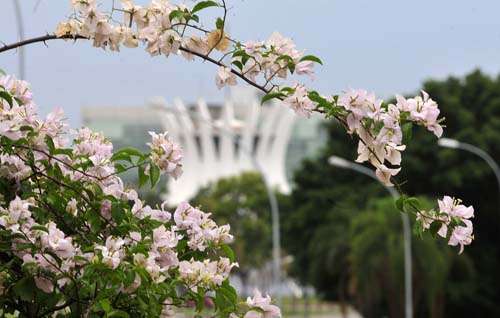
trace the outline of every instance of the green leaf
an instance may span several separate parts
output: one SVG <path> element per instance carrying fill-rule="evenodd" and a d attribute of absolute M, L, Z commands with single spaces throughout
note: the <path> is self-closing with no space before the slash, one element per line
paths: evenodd
<path fill-rule="evenodd" d="M 46 137 L 45 135 L 45 142 L 48 147 L 50 155 L 51 154 L 53 154 L 56 148 L 54 143 L 51 137 L 47 135 Z"/>
<path fill-rule="evenodd" d="M 238 66 L 238 69 L 242 70 L 243 68 L 243 64 L 239 61 L 233 61 L 232 64 L 236 66 L 237 68 Z"/>
<path fill-rule="evenodd" d="M 11 107 L 13 104 L 13 100 L 11 95 L 6 91 L 0 91 L 0 98 L 6 100 Z"/>
<path fill-rule="evenodd" d="M 421 207 L 420 201 L 417 198 L 413 197 L 410 197 L 405 200 L 405 206 L 408 206 L 415 209 L 419 210 L 423 209 Z"/>
<path fill-rule="evenodd" d="M 139 150 L 135 148 L 131 147 L 125 147 L 121 149 L 116 153 L 123 153 L 132 156 L 138 157 L 142 157 L 143 155 L 143 153 Z"/>
<path fill-rule="evenodd" d="M 145 168 L 144 166 L 140 166 L 139 168 L 138 166 L 138 171 L 139 187 L 141 187 L 146 184 L 149 179 L 149 177 L 145 172 Z"/>
<path fill-rule="evenodd" d="M 159 167 L 155 164 L 151 163 L 149 172 L 151 185 L 152 188 L 155 187 L 158 182 L 160 178 L 160 171 Z"/>
<path fill-rule="evenodd" d="M 73 153 L 73 150 L 69 148 L 58 148 L 56 149 L 55 149 L 53 154 L 56 155 L 66 155 L 71 157 Z"/>
<path fill-rule="evenodd" d="M 115 317 L 128 318 L 130 317 L 129 314 L 123 311 L 119 310 L 114 310 L 108 313 L 107 317 Z"/>
<path fill-rule="evenodd" d="M 32 278 L 30 277 L 25 277 L 20 280 L 13 286 L 13 290 L 22 300 L 27 301 L 31 301 L 34 297 L 36 291 L 35 290 L 35 286 L 36 286 Z"/>
<path fill-rule="evenodd" d="M 412 139 L 413 123 L 409 122 L 406 123 L 402 125 L 403 139 L 403 144 L 408 144 L 411 140 Z"/>
<path fill-rule="evenodd" d="M 34 230 L 43 231 L 47 233 L 49 232 L 47 228 L 45 226 L 39 225 L 35 225 L 31 226 L 31 228 L 32 232 Z"/>
<path fill-rule="evenodd" d="M 243 50 L 239 50 L 235 51 L 232 55 L 234 57 L 243 56 L 247 55 L 245 51 Z"/>
<path fill-rule="evenodd" d="M 234 288 L 229 284 L 228 280 L 223 282 L 220 288 L 216 290 L 216 295 L 214 300 L 216 305 L 218 309 L 225 312 L 226 311 L 231 312 L 235 306 L 237 302 L 237 294 Z"/>
<path fill-rule="evenodd" d="M 303 57 L 299 60 L 302 61 L 310 61 L 323 65 L 323 62 L 317 57 L 313 55 L 307 55 Z"/>
<path fill-rule="evenodd" d="M 201 1 L 196 4 L 191 11 L 191 13 L 195 13 L 209 7 L 217 7 L 220 5 L 214 1 Z"/>
<path fill-rule="evenodd" d="M 101 299 L 99 302 L 99 303 L 101 307 L 106 313 L 110 313 L 112 311 L 112 307 L 110 301 L 107 299 Z"/>
<path fill-rule="evenodd" d="M 404 212 L 404 206 L 405 198 L 407 198 L 403 195 L 404 196 L 400 196 L 395 202 L 395 205 L 398 210 L 402 212 Z"/>
<path fill-rule="evenodd" d="M 121 161 L 119 160 L 125 161 L 132 162 L 132 157 L 142 158 L 145 156 L 142 152 L 135 148 L 131 147 L 125 147 L 115 152 L 111 158 L 112 161 Z"/>
<path fill-rule="evenodd" d="M 229 246 L 224 244 L 225 245 L 221 245 L 221 248 L 226 256 L 228 257 L 231 262 L 234 262 L 235 260 L 235 256 L 234 252 Z"/>
<path fill-rule="evenodd" d="M 6 75 L 5 71 L 2 69 L 0 69 L 0 75 Z"/>
<path fill-rule="evenodd" d="M 191 17 L 190 15 L 190 20 L 197 21 L 195 22 L 199 23 L 199 16 L 197 15 L 192 15 Z"/>
<path fill-rule="evenodd" d="M 173 10 L 169 15 L 169 20 L 172 21 L 175 19 L 181 20 L 184 16 L 184 13 L 180 10 Z"/>
<path fill-rule="evenodd" d="M 21 126 L 20 129 L 22 131 L 34 131 L 33 127 L 32 126 L 24 125 L 25 126 Z"/>
<path fill-rule="evenodd" d="M 309 99 L 318 104 L 319 106 L 324 107 L 328 106 L 330 103 L 316 91 L 309 91 L 308 94 Z"/>
<path fill-rule="evenodd" d="M 440 222 L 434 222 L 432 223 L 431 224 L 429 230 L 432 235 L 435 236 L 436 236 L 442 225 L 442 223 Z"/>
<path fill-rule="evenodd" d="M 219 17 L 218 19 L 217 17 L 216 24 L 216 28 L 220 30 L 223 29 L 224 25 L 224 21 Z"/>
<path fill-rule="evenodd" d="M 283 93 L 279 92 L 272 92 L 263 96 L 263 98 L 261 100 L 261 105 L 270 100 L 276 98 L 280 98 L 286 96 Z"/>
<path fill-rule="evenodd" d="M 114 168 L 115 166 L 116 173 L 121 173 L 127 170 L 127 168 L 123 165 L 119 163 L 115 163 Z"/>

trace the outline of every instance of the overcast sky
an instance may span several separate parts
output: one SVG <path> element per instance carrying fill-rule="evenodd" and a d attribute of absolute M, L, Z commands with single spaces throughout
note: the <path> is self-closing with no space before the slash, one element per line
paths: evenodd
<path fill-rule="evenodd" d="M 311 85 L 324 93 L 333 93 L 349 87 L 371 89 L 383 97 L 416 91 L 424 80 L 430 78 L 443 78 L 449 75 L 462 75 L 478 67 L 490 74 L 497 74 L 500 69 L 500 0 L 459 1 L 455 0 L 424 0 L 412 1 L 390 0 L 227 0 L 231 7 L 229 18 L 230 33 L 234 38 L 263 40 L 275 30 L 294 39 L 298 47 L 323 58 L 325 65 L 317 70 L 317 78 Z M 180 58 L 151 57 L 141 49 L 124 49 L 119 53 L 111 53 L 93 48 L 86 42 L 74 44 L 50 42 L 46 48 L 42 43 L 27 47 L 27 78 L 32 84 L 36 100 L 43 114 L 57 105 L 63 107 L 74 125 L 80 125 L 80 106 L 142 106 L 151 96 L 164 96 L 168 101 L 178 96 L 189 102 L 201 97 L 211 101 L 221 101 L 225 95 L 214 86 L 214 66 L 203 62 L 189 63 Z M 21 0 L 27 37 L 38 36 L 54 30 L 59 20 L 63 20 L 69 11 L 69 0 L 42 0 L 35 12 L 36 0 Z M 12 0 L 2 0 L 0 15 L 0 40 L 7 43 L 17 40 Z M 17 73 L 17 54 L 12 52 L 0 54 L 0 67 L 10 73 Z"/>

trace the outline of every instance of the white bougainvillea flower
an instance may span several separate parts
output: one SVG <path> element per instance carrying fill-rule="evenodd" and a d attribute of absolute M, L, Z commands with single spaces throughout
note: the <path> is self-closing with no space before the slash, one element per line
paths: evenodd
<path fill-rule="evenodd" d="M 303 85 L 297 85 L 295 88 L 294 93 L 284 99 L 283 102 L 293 109 L 297 114 L 302 116 L 309 117 L 314 109 L 314 103 L 310 100 L 308 96 L 308 92 Z"/>
<path fill-rule="evenodd" d="M 281 317 L 281 310 L 276 306 L 271 304 L 271 299 L 267 294 L 264 298 L 259 290 L 255 290 L 253 297 L 248 297 L 246 303 L 251 308 L 257 308 L 261 310 L 251 310 L 245 314 L 244 318 L 277 318 Z"/>
<path fill-rule="evenodd" d="M 158 134 L 154 132 L 149 132 L 152 138 L 152 142 L 147 144 L 151 149 L 151 158 L 152 162 L 156 164 L 162 172 L 166 173 L 176 179 L 179 178 L 182 173 L 182 165 L 181 161 L 183 156 L 182 148 L 169 137 L 167 132 L 162 133 Z"/>
<path fill-rule="evenodd" d="M 215 80 L 216 86 L 220 89 L 224 87 L 225 86 L 233 86 L 237 84 L 236 75 L 232 73 L 230 68 L 222 66 L 218 69 L 218 71 Z"/>

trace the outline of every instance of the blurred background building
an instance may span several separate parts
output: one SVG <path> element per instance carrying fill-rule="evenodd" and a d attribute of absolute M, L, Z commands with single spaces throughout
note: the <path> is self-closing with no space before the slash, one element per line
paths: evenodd
<path fill-rule="evenodd" d="M 146 143 L 150 140 L 149 131 L 161 132 L 168 131 L 172 138 L 181 144 L 184 152 L 184 176 L 178 180 L 168 179 L 167 198 L 170 204 L 175 204 L 193 197 L 199 189 L 221 178 L 238 175 L 246 171 L 260 170 L 272 186 L 284 193 L 290 193 L 293 171 L 297 169 L 304 158 L 315 156 L 324 144 L 326 137 L 321 128 L 324 121 L 318 117 L 307 119 L 299 118 L 289 109 L 278 103 L 260 104 L 260 99 L 253 91 L 233 90 L 222 104 L 207 104 L 203 99 L 187 104 L 176 98 L 171 104 L 160 97 L 152 98 L 145 106 L 122 108 L 118 112 L 116 107 L 82 107 L 82 117 L 83 125 L 100 132 L 111 139 L 116 149 L 132 146 L 142 150 L 147 150 Z M 126 181 L 133 182 L 135 176 L 129 175 Z"/>

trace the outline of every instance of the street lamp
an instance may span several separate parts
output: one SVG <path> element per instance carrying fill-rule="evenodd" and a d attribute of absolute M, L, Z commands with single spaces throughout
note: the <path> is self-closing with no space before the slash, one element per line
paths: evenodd
<path fill-rule="evenodd" d="M 492 157 L 488 153 L 476 146 L 453 139 L 447 138 L 440 138 L 438 141 L 438 145 L 442 147 L 453 149 L 459 149 L 467 151 L 476 155 L 482 158 L 490 167 L 493 171 L 497 179 L 499 187 L 500 192 L 500 169 L 498 165 Z"/>
<path fill-rule="evenodd" d="M 24 39 L 24 25 L 21 7 L 20 6 L 19 0 L 13 0 L 14 10 L 16 17 L 17 29 L 18 33 L 19 41 L 23 41 Z M 19 78 L 24 80 L 25 78 L 25 51 L 23 47 L 18 48 L 18 61 L 19 75 L 18 73 Z"/>
<path fill-rule="evenodd" d="M 412 270 L 411 235 L 410 222 L 407 213 L 402 213 L 403 232 L 404 242 L 404 264 L 405 286 L 405 318 L 413 318 L 412 290 Z M 387 186 L 380 182 L 375 173 L 370 169 L 364 166 L 344 159 L 336 156 L 331 156 L 328 160 L 329 164 L 338 167 L 353 170 L 379 181 L 396 201 L 399 197 L 398 192 L 392 187 Z"/>

